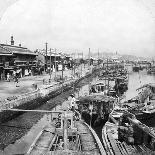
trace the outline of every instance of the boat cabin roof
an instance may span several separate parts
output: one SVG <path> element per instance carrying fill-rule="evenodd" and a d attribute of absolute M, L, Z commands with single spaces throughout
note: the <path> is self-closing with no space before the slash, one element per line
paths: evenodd
<path fill-rule="evenodd" d="M 92 82 L 91 85 L 93 86 L 97 85 L 101 85 L 105 86 L 105 84 L 103 80 L 97 80 L 99 81 Z"/>
<path fill-rule="evenodd" d="M 155 88 L 155 83 L 148 83 L 150 84 L 145 84 L 137 89 L 138 90 L 142 89 L 146 87 L 151 87 Z"/>
<path fill-rule="evenodd" d="M 127 77 L 123 76 L 120 76 L 115 78 L 118 80 L 123 80 Z"/>
<path fill-rule="evenodd" d="M 100 102 L 111 102 L 115 101 L 115 98 L 107 96 L 102 94 L 103 95 L 98 94 L 97 96 L 96 94 L 94 95 L 95 94 L 91 94 L 93 95 L 83 96 L 78 99 L 80 103 L 87 103 L 95 101 Z"/>

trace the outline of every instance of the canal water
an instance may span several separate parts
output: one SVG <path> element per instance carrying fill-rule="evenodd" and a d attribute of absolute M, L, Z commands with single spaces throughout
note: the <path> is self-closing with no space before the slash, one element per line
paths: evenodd
<path fill-rule="evenodd" d="M 0 149 L 4 149 L 4 150 L 8 155 L 12 153 L 8 153 L 17 150 L 14 148 L 18 148 L 21 153 L 28 148 L 35 138 L 36 134 L 39 133 L 42 128 L 42 126 L 49 122 L 48 118 L 46 114 L 42 114 L 34 113 L 36 114 L 28 113 L 24 113 L 24 114 L 19 116 L 19 117 L 8 122 L 3 124 L 4 125 L 0 127 L 0 135 L 7 135 L 5 136 L 7 137 L 3 136 L 3 141 L 0 141 Z M 133 97 L 138 94 L 138 91 L 136 90 L 144 84 L 151 83 L 155 83 L 155 76 L 153 75 L 148 75 L 146 71 L 146 70 L 138 72 L 133 72 L 129 74 L 129 79 L 128 88 L 127 92 L 125 92 L 123 100 L 127 100 Z M 80 82 L 80 83 L 75 89 L 75 97 L 83 96 L 88 94 L 89 87 L 88 83 L 91 81 L 96 80 L 96 78 L 92 78 L 90 79 L 86 79 Z M 56 102 L 57 103 L 67 100 L 68 96 L 72 93 L 72 91 L 68 91 L 70 92 L 63 93 L 63 97 L 60 97 L 60 96 L 48 101 L 44 106 L 39 109 L 49 110 L 53 108 L 52 104 Z M 155 127 L 155 121 L 154 124 L 152 122 L 154 118 L 152 118 L 148 124 L 147 120 L 147 125 Z M 18 140 L 15 141 L 14 138 L 16 135 Z M 8 136 L 10 133 L 14 135 L 12 136 Z M 59 109 L 59 106 L 55 107 Z M 97 130 L 98 133 L 101 130 Z M 9 143 L 10 139 L 12 141 Z M 13 144 L 9 145 L 7 145 L 11 143 Z"/>
<path fill-rule="evenodd" d="M 147 74 L 146 70 L 142 70 L 144 71 L 137 72 L 133 72 L 129 74 L 129 78 L 128 89 L 124 96 L 125 96 L 125 100 L 127 100 L 135 96 L 140 92 L 136 90 L 145 84 L 151 83 L 155 83 L 155 75 Z"/>

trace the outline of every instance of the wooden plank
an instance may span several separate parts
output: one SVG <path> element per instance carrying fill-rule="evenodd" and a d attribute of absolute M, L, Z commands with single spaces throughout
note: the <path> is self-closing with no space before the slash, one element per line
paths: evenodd
<path fill-rule="evenodd" d="M 121 144 L 125 146 L 123 147 L 127 150 L 126 151 L 129 155 L 133 153 L 133 148 L 131 148 L 131 146 L 126 144 L 124 141 L 123 143 Z"/>
<path fill-rule="evenodd" d="M 124 145 L 120 142 L 117 141 L 118 148 L 119 148 L 123 155 L 128 155 L 128 153 L 124 147 Z"/>
<path fill-rule="evenodd" d="M 111 133 L 107 133 L 107 135 L 109 139 L 113 149 L 116 155 L 122 155 L 122 154 L 118 147 L 116 143 L 116 140 L 112 137 Z"/>
<path fill-rule="evenodd" d="M 43 133 L 43 129 L 37 136 L 31 145 L 27 153 L 27 155 L 29 155 L 33 149 L 37 141 L 42 134 Z"/>
<path fill-rule="evenodd" d="M 52 140 L 49 146 L 47 151 L 51 151 L 50 150 L 53 144 L 56 139 L 57 135 L 55 135 Z"/>
<path fill-rule="evenodd" d="M 107 127 L 105 125 L 102 130 L 102 139 L 104 146 L 106 150 L 107 155 L 113 155 L 113 153 L 114 155 L 113 150 L 111 146 L 107 136 L 107 132 L 105 131 L 107 131 Z"/>

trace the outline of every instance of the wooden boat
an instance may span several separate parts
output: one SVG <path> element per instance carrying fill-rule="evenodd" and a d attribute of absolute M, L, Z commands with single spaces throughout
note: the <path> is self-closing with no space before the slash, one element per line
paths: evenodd
<path fill-rule="evenodd" d="M 78 107 L 78 109 L 81 114 L 82 118 L 89 124 L 92 126 L 103 125 L 108 119 L 109 115 L 113 109 L 113 107 L 116 101 L 116 98 L 111 97 L 106 95 L 96 93 L 91 95 L 85 96 L 78 98 L 78 103 L 77 101 Z"/>
<path fill-rule="evenodd" d="M 126 90 L 127 92 L 128 86 L 128 80 L 127 76 L 119 76 L 115 78 L 115 84 L 114 88 L 118 96 L 121 96 Z"/>
<path fill-rule="evenodd" d="M 139 72 L 140 68 L 140 66 L 133 66 L 133 72 Z"/>
<path fill-rule="evenodd" d="M 155 84 L 152 83 L 144 85 L 137 90 L 141 90 L 138 95 L 138 96 L 135 97 L 129 100 L 123 104 L 124 107 L 128 107 L 128 111 L 134 114 L 135 114 L 136 118 L 140 120 L 143 119 L 147 119 L 151 117 L 155 114 Z"/>
<path fill-rule="evenodd" d="M 155 154 L 155 135 L 154 130 L 153 130 L 140 122 L 140 121 L 136 119 L 136 118 L 133 114 L 126 112 L 123 113 L 118 122 L 111 114 L 111 119 L 107 122 L 106 123 L 102 130 L 102 137 L 104 146 L 107 152 L 107 155 L 151 155 Z"/>
<path fill-rule="evenodd" d="M 86 155 L 84 154 L 91 155 L 101 155 L 99 154 L 105 155 L 106 153 L 99 139 L 93 129 L 89 126 L 85 122 L 81 120 L 78 113 L 77 112 L 75 116 L 75 113 L 71 111 L 59 111 L 51 114 L 51 123 L 47 126 L 39 133 L 34 142 L 33 142 L 26 155 L 70 155 L 68 154 L 77 155 Z"/>
<path fill-rule="evenodd" d="M 96 94 L 100 93 L 104 95 L 115 97 L 116 97 L 116 91 L 113 89 L 114 83 L 112 87 L 112 81 L 110 84 L 110 79 L 99 79 L 96 81 L 91 83 L 90 90 L 90 94 L 94 94 L 98 93 Z"/>

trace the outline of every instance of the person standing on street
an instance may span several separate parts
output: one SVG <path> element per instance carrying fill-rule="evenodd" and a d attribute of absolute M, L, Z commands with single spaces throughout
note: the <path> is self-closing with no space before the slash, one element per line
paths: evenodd
<path fill-rule="evenodd" d="M 14 79 L 14 80 L 16 84 L 16 87 L 19 87 L 18 83 L 19 83 L 18 77 L 16 75 Z"/>
<path fill-rule="evenodd" d="M 7 73 L 7 81 L 10 82 L 10 75 L 11 74 Z"/>

